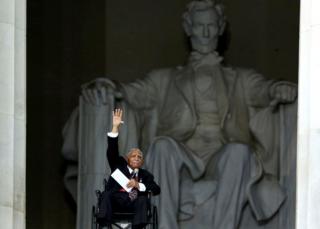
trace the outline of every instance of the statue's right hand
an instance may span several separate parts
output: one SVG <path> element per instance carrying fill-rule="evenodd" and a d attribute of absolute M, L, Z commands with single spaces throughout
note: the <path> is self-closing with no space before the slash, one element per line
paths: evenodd
<path fill-rule="evenodd" d="M 82 95 L 84 100 L 91 105 L 100 106 L 108 103 L 107 97 L 111 94 L 113 95 L 117 94 L 115 92 L 116 88 L 115 84 L 110 80 L 106 78 L 98 78 L 91 81 L 82 85 Z"/>

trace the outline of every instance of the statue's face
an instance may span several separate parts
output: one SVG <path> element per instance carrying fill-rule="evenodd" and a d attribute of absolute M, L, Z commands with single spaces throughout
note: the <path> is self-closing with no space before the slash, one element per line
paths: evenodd
<path fill-rule="evenodd" d="M 206 54 L 214 51 L 217 47 L 218 40 L 219 34 L 219 27 L 218 22 L 219 18 L 215 10 L 211 9 L 209 10 L 201 11 L 197 11 L 193 13 L 192 18 L 192 24 L 191 33 L 190 37 L 193 50 L 197 51 L 201 53 Z"/>
<path fill-rule="evenodd" d="M 127 158 L 128 160 L 128 164 L 132 169 L 139 168 L 143 165 L 143 157 L 141 153 L 138 149 L 132 149 L 128 155 Z"/>

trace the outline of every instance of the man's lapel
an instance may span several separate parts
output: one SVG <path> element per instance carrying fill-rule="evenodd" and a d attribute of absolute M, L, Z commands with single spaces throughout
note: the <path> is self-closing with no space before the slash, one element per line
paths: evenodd
<path fill-rule="evenodd" d="M 144 182 L 142 181 L 146 180 L 144 178 L 145 174 L 143 169 L 140 168 L 139 170 L 138 177 L 138 181 L 142 183 Z"/>
<path fill-rule="evenodd" d="M 127 166 L 128 165 L 124 166 L 123 167 L 121 170 L 124 174 L 124 175 L 130 179 L 131 176 L 128 168 Z"/>

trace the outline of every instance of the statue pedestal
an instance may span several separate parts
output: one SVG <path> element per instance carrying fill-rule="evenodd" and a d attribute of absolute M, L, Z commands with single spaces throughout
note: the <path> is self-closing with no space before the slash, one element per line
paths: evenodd
<path fill-rule="evenodd" d="M 92 206 L 96 204 L 97 200 L 95 193 L 95 190 L 103 190 L 103 181 L 110 172 L 108 166 L 106 158 L 108 122 L 110 123 L 112 113 L 106 111 L 112 110 L 113 104 L 113 99 L 110 99 L 108 105 L 96 107 L 92 105 L 83 102 L 82 98 L 80 96 L 79 109 L 79 166 L 78 176 L 77 217 L 77 229 L 86 229 L 91 227 L 91 216 Z"/>

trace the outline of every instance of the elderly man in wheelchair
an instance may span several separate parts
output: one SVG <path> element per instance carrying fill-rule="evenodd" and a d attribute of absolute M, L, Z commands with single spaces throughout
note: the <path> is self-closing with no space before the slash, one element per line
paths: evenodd
<path fill-rule="evenodd" d="M 129 181 L 124 189 L 111 175 L 109 178 L 104 191 L 98 195 L 98 210 L 95 215 L 97 223 L 102 226 L 106 226 L 107 228 L 111 228 L 111 226 L 114 222 L 115 212 L 131 213 L 132 217 L 132 229 L 144 228 L 149 222 L 150 211 L 149 194 L 158 195 L 160 192 L 160 187 L 155 183 L 153 175 L 146 170 L 141 168 L 143 164 L 143 154 L 139 149 L 134 148 L 129 151 L 126 158 L 119 156 L 118 143 L 118 135 L 121 123 L 122 123 L 122 110 L 116 109 L 113 113 L 113 124 L 112 131 L 108 133 L 108 142 L 107 157 L 112 173 L 118 169 L 129 179 Z"/>

